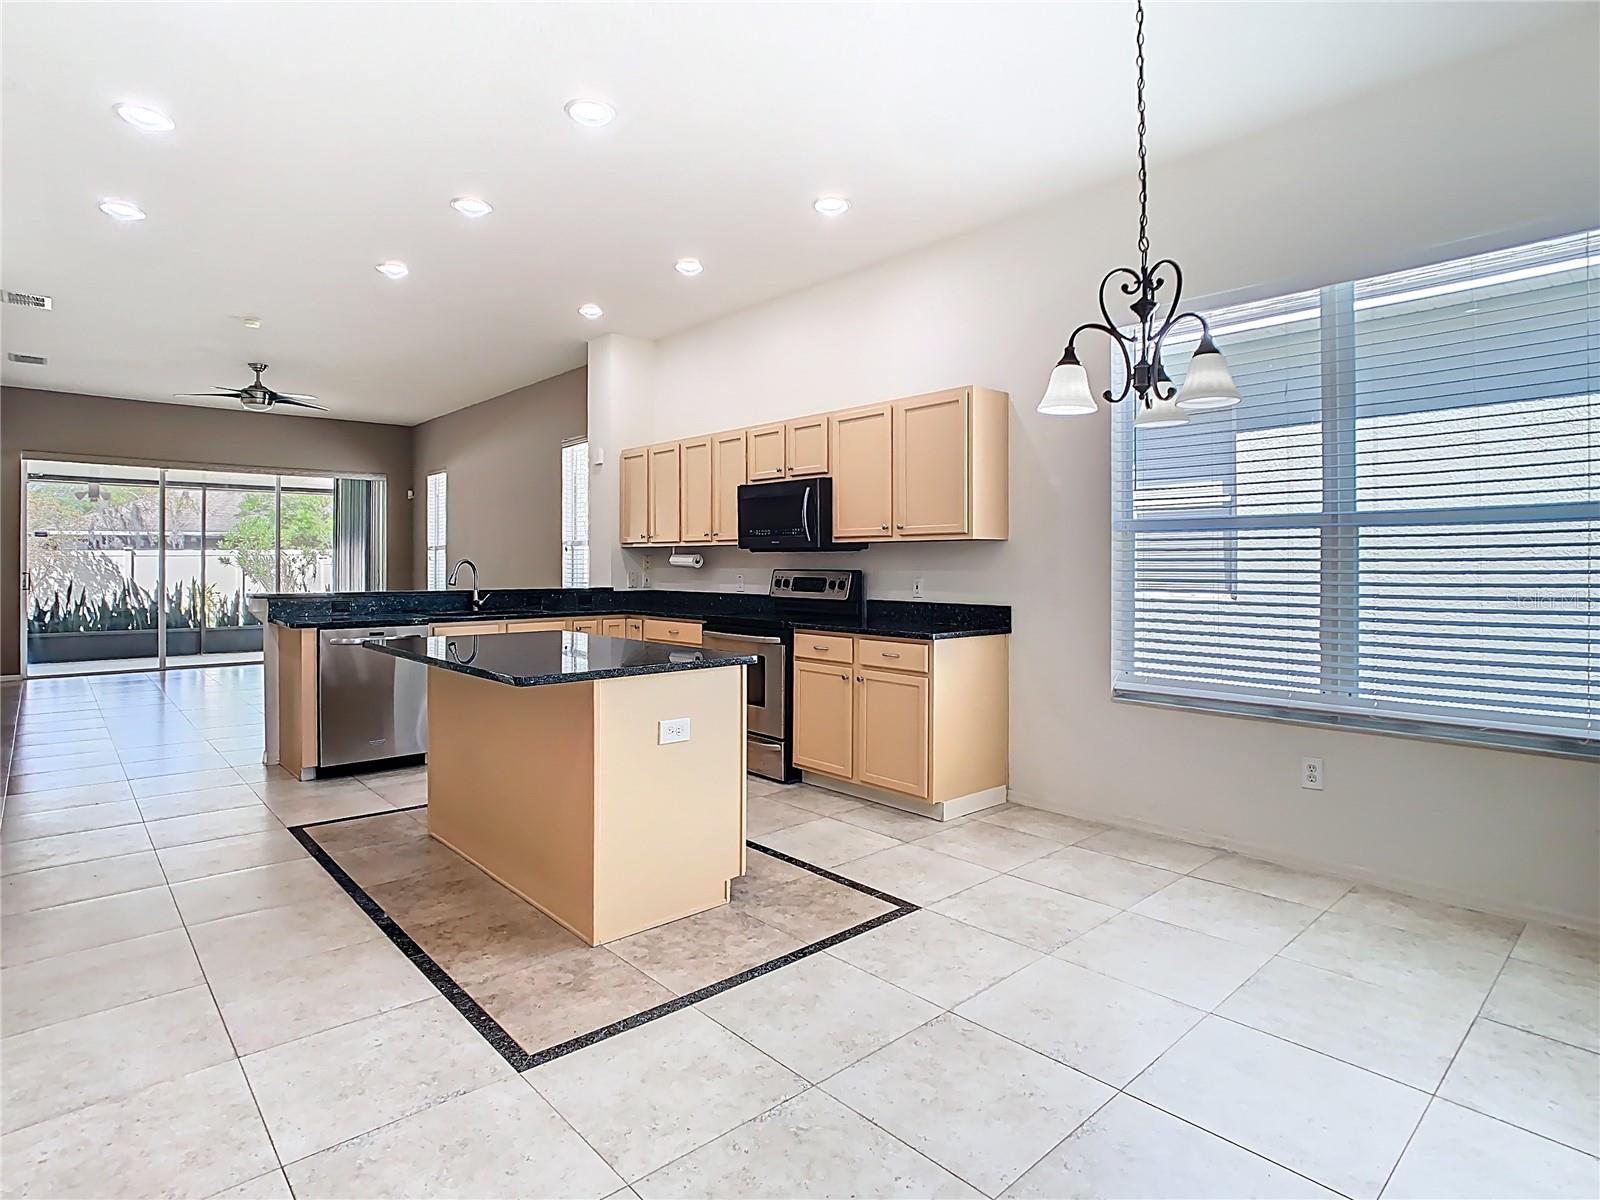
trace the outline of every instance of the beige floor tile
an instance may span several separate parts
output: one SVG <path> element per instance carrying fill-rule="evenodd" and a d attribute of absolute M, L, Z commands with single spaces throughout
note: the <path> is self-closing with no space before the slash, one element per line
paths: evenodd
<path fill-rule="evenodd" d="M 179 772 L 131 780 L 131 786 L 135 797 L 141 800 L 181 793 L 201 791 L 240 785 L 243 781 L 231 768 L 221 767 L 201 770 Z"/>
<path fill-rule="evenodd" d="M 330 902 L 349 902 L 340 888 L 319 864 L 307 858 L 294 861 L 281 862 L 175 883 L 171 891 L 186 924 L 195 925 L 255 910 L 305 902 L 322 896 Z"/>
<path fill-rule="evenodd" d="M 257 834 L 283 832 L 284 826 L 272 812 L 263 805 L 236 808 L 148 822 L 146 827 L 153 845 L 158 849 L 194 844 L 206 841 Z"/>
<path fill-rule="evenodd" d="M 1212 848 L 1129 829 L 1110 829 L 1076 843 L 1085 848 L 1180 873 L 1189 872 L 1216 857 L 1219 852 Z"/>
<path fill-rule="evenodd" d="M 166 880 L 156 853 L 144 852 L 25 872 L 0 878 L 0 912 L 12 915 L 73 902 L 164 885 Z"/>
<path fill-rule="evenodd" d="M 1367 886 L 1357 886 L 1331 907 L 1330 911 L 1346 917 L 1385 925 L 1478 952 L 1505 955 L 1512 948 L 1523 928 L 1523 923 L 1469 910 L 1422 900 Z"/>
<path fill-rule="evenodd" d="M 469 865 L 461 856 L 442 843 L 430 838 L 420 823 L 412 822 L 416 830 L 416 837 L 341 850 L 333 854 L 336 861 L 356 883 L 366 889 L 442 869 L 457 869 Z"/>
<path fill-rule="evenodd" d="M 1111 1096 L 1112 1089 L 1070 1068 L 948 1013 L 823 1082 L 821 1089 L 984 1193 L 997 1196 Z"/>
<path fill-rule="evenodd" d="M 766 834 L 760 840 L 761 844 L 811 864 L 829 868 L 899 844 L 898 840 L 833 818 L 820 817 L 811 821 Z"/>
<path fill-rule="evenodd" d="M 1504 1200 L 1508 1197 L 1556 1200 L 1600 1195 L 1600 1160 L 1450 1102 L 1434 1099 L 1383 1193 L 1387 1200 Z"/>
<path fill-rule="evenodd" d="M 1128 1087 L 1128 1093 L 1351 1198 L 1376 1198 L 1428 1103 L 1427 1094 L 1287 1042 L 1215 1017 L 1207 1017 Z"/>
<path fill-rule="evenodd" d="M 1481 953 L 1413 933 L 1329 913 L 1323 915 L 1280 952 L 1283 956 L 1374 983 L 1447 992 L 1470 1001 L 1482 1001 L 1505 961 L 1501 955 Z"/>
<path fill-rule="evenodd" d="M 910 841 L 926 837 L 946 828 L 945 824 L 928 817 L 906 812 L 887 805 L 870 802 L 863 802 L 852 808 L 842 808 L 836 815 L 838 819 L 901 841 Z"/>
<path fill-rule="evenodd" d="M 705 1000 L 697 1008 L 780 1063 L 815 1083 L 939 1015 L 941 1008 L 826 954 L 814 954 Z"/>
<path fill-rule="evenodd" d="M 123 755 L 122 762 L 124 773 L 133 782 L 159 777 L 190 774 L 201 771 L 223 769 L 228 766 L 222 756 L 202 742 L 179 753 L 166 753 L 153 757 L 132 760 Z"/>
<path fill-rule="evenodd" d="M 475 907 L 468 913 L 429 924 L 407 924 L 404 931 L 452 978 L 466 987 L 496 975 L 521 970 L 543 957 L 561 950 L 587 948 L 581 940 L 516 896 L 506 893 L 503 899 Z"/>
<path fill-rule="evenodd" d="M 145 821 L 159 821 L 165 819 L 233 809 L 260 807 L 262 802 L 248 786 L 241 782 L 233 785 L 140 798 L 138 806 Z"/>
<path fill-rule="evenodd" d="M 602 947 L 581 946 L 545 954 L 523 968 L 495 974 L 470 985 L 471 995 L 523 1049 L 531 1053 L 552 1047 L 646 1011 L 674 999 L 674 993 Z"/>
<path fill-rule="evenodd" d="M 387 800 L 366 788 L 357 786 L 348 790 L 332 790 L 304 795 L 263 796 L 265 803 L 286 826 L 292 826 L 346 818 L 354 816 L 392 811 L 393 807 Z"/>
<path fill-rule="evenodd" d="M 1320 909 L 1186 876 L 1135 905 L 1130 911 L 1242 944 L 1279 948 L 1289 943 L 1322 914 Z"/>
<path fill-rule="evenodd" d="M 211 1200 L 296 1200 L 281 1168 L 214 1194 Z"/>
<path fill-rule="evenodd" d="M 681 996 L 791 952 L 804 944 L 796 937 L 750 916 L 721 907 L 608 943 L 608 950 Z"/>
<path fill-rule="evenodd" d="M 131 824 L 5 843 L 0 848 L 0 871 L 6 874 L 29 871 L 151 850 L 151 843 L 143 825 Z"/>
<path fill-rule="evenodd" d="M 4 1038 L 0 1045 L 5 1064 L 3 1121 L 8 1132 L 107 1100 L 125 1097 L 141 1089 L 233 1059 L 234 1055 L 207 987 L 199 987 L 160 996 Z"/>
<path fill-rule="evenodd" d="M 212 982 L 214 995 L 238 1053 L 243 1056 L 379 1013 L 433 997 L 438 993 L 425 976 L 386 939 L 374 939 L 278 964 L 251 974 L 223 975 Z"/>
<path fill-rule="evenodd" d="M 94 948 L 179 927 L 182 922 L 167 886 L 160 886 L 0 917 L 0 966 L 10 967 L 54 956 Z"/>
<path fill-rule="evenodd" d="M 410 841 L 426 834 L 426 826 L 417 820 L 419 814 L 391 811 L 385 811 L 377 814 L 315 827 L 308 831 L 311 837 L 337 859 L 343 851 L 394 841 Z"/>
<path fill-rule="evenodd" d="M 1197 1023 L 1204 1013 L 1155 994 L 1053 958 L 1044 958 L 991 987 L 955 1009 L 959 1015 L 1115 1087 L 1124 1086 Z"/>
<path fill-rule="evenodd" d="M 481 871 L 464 860 L 457 860 L 434 870 L 365 888 L 370 897 L 403 927 L 427 925 L 503 905 L 511 894 Z"/>
<path fill-rule="evenodd" d="M 803 783 L 783 786 L 772 794 L 786 803 L 808 810 L 822 816 L 838 816 L 867 802 L 818 786 Z"/>
<path fill-rule="evenodd" d="M 8 842 L 30 840 L 58 835 L 84 832 L 140 823 L 142 818 L 138 808 L 132 801 L 120 801 L 31 814 L 8 814 L 0 830 L 0 839 Z"/>
<path fill-rule="evenodd" d="M 120 782 L 125 778 L 121 765 L 117 763 L 92 766 L 42 771 L 26 775 L 13 775 L 8 784 L 8 793 L 13 794 L 26 794 L 32 792 L 82 787 L 102 783 Z"/>
<path fill-rule="evenodd" d="M 830 948 L 827 953 L 873 974 L 943 1008 L 950 1008 L 1041 957 L 1038 952 L 925 909 L 888 923 Z"/>
<path fill-rule="evenodd" d="M 1049 854 L 1060 848 L 1059 843 L 981 820 L 973 820 L 932 834 L 917 841 L 917 845 L 998 871 L 1007 871 Z"/>
<path fill-rule="evenodd" d="M 807 810 L 790 805 L 778 799 L 753 795 L 747 798 L 746 831 L 747 837 L 756 839 L 776 831 L 816 820 L 817 815 Z"/>
<path fill-rule="evenodd" d="M 1483 1008 L 1483 1015 L 1500 1023 L 1565 1042 L 1589 1050 L 1600 1051 L 1600 980 L 1555 970 L 1525 960 L 1511 959 L 1504 967 Z"/>
<path fill-rule="evenodd" d="M 1199 1009 L 1212 1010 L 1272 957 L 1271 948 L 1251 947 L 1130 913 L 1121 913 L 1056 950 L 1056 957 Z"/>
<path fill-rule="evenodd" d="M 0 969 L 0 1024 L 6 1037 L 155 996 L 201 985 L 204 980 L 186 932 L 176 929 Z"/>
<path fill-rule="evenodd" d="M 1105 830 L 1106 826 L 1063 814 L 1016 804 L 1010 804 L 992 811 L 978 814 L 976 819 L 1051 840 L 1061 845 L 1071 845 Z"/>
<path fill-rule="evenodd" d="M 301 859 L 306 856 L 306 851 L 295 838 L 285 830 L 280 828 L 264 833 L 248 834 L 160 849 L 157 854 L 167 878 L 173 884 L 253 867 Z"/>
<path fill-rule="evenodd" d="M 1335 1199 L 1335 1194 L 1269 1161 L 1126 1095 L 1118 1095 L 1047 1155 L 1004 1194 L 1022 1200 L 1061 1200 L 1067 1196 L 1101 1200 L 1272 1200 L 1295 1197 Z"/>
<path fill-rule="evenodd" d="M 510 1067 L 443 998 L 436 998 L 378 1014 L 242 1058 L 243 1065 L 280 1157 L 289 1163 L 513 1074 Z"/>
<path fill-rule="evenodd" d="M 1590 1154 L 1600 1154 L 1600 1055 L 1487 1020 L 1476 1021 L 1438 1090 L 1439 1096 Z"/>
<path fill-rule="evenodd" d="M 111 765 L 121 761 L 108 739 L 102 746 L 44 746 L 17 752 L 12 761 L 11 774 L 20 776 L 45 771 L 63 770 L 81 767 Z"/>
<path fill-rule="evenodd" d="M 275 1169 L 278 1161 L 237 1062 L 228 1061 L 7 1134 L 1 1144 L 6 1162 L 7 1195 L 98 1198 L 126 1197 L 132 1200 L 175 1195 L 205 1196 Z"/>
<path fill-rule="evenodd" d="M 1075 846 L 1068 846 L 1046 857 L 1034 860 L 1014 869 L 1011 873 L 1023 879 L 1118 908 L 1127 908 L 1160 890 L 1180 876 L 1173 872 Z"/>
<path fill-rule="evenodd" d="M 1229 853 L 1223 854 L 1194 870 L 1195 877 L 1326 910 L 1350 890 L 1350 884 L 1344 881 L 1286 868 L 1272 863 Z"/>
<path fill-rule="evenodd" d="M 1003 874 L 957 894 L 932 906 L 937 912 L 1043 952 L 1050 952 L 1118 914 L 1115 908 Z"/>
<path fill-rule="evenodd" d="M 335 899 L 324 898 L 280 907 L 265 909 L 191 926 L 188 930 L 207 976 L 214 984 L 225 977 L 267 969 L 275 964 L 385 936 L 376 924 L 342 894 Z"/>
<path fill-rule="evenodd" d="M 1478 1011 L 1476 1003 L 1443 998 L 1435 993 L 1369 983 L 1287 959 L 1275 958 L 1216 1009 L 1221 1016 L 1429 1092 L 1436 1089 Z"/>
<path fill-rule="evenodd" d="M 806 944 L 818 941 L 892 911 L 893 906 L 867 894 L 806 872 L 805 877 L 778 885 L 731 907 L 776 928 Z"/>
<path fill-rule="evenodd" d="M 131 800 L 134 794 L 126 780 L 76 787 L 8 794 L 6 800 L 6 816 L 48 812 L 86 805 L 94 805 Z"/>
<path fill-rule="evenodd" d="M 624 1179 L 637 1180 L 805 1089 L 803 1080 L 693 1009 L 685 1009 L 531 1070 L 526 1076 L 537 1090 Z"/>
<path fill-rule="evenodd" d="M 994 877 L 995 873 L 985 868 L 911 844 L 905 844 L 871 854 L 839 866 L 836 872 L 908 902 L 926 906 Z"/>
<path fill-rule="evenodd" d="M 299 1200 L 344 1200 L 349 1197 L 378 1198 L 430 1197 L 468 1200 L 496 1196 L 537 1197 L 603 1197 L 615 1192 L 624 1183 L 541 1097 L 521 1079 L 509 1079 L 460 1095 L 291 1165 L 288 1170 Z"/>
<path fill-rule="evenodd" d="M 905 1197 L 909 1200 L 945 1200 L 982 1194 L 815 1087 L 740 1126 L 641 1180 L 633 1190 L 645 1200 L 818 1200 L 846 1196 Z"/>
<path fill-rule="evenodd" d="M 1530 923 L 1524 930 L 1512 951 L 1512 958 L 1533 962 L 1546 967 L 1581 975 L 1600 976 L 1600 937 L 1557 926 Z"/>
<path fill-rule="evenodd" d="M 735 902 L 751 899 L 775 887 L 811 876 L 812 872 L 750 847 L 746 856 L 746 873 L 732 881 L 732 895 Z"/>

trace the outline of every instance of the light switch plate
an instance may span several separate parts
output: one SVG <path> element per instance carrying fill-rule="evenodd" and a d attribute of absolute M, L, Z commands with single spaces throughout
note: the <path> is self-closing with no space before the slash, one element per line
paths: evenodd
<path fill-rule="evenodd" d="M 919 577 L 913 579 L 912 588 L 912 595 L 914 599 L 918 599 L 923 598 L 925 590 L 923 578 Z"/>
<path fill-rule="evenodd" d="M 658 745 L 664 745 L 690 741 L 691 720 L 687 717 L 663 720 L 659 722 Z"/>

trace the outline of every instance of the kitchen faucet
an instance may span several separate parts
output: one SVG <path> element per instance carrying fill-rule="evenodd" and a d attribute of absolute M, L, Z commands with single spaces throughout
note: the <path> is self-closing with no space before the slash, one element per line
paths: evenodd
<path fill-rule="evenodd" d="M 486 592 L 480 593 L 478 586 L 479 573 L 476 564 L 471 559 L 463 558 L 457 562 L 450 572 L 447 579 L 447 586 L 454 587 L 462 567 L 470 567 L 472 571 L 472 580 L 470 604 L 470 610 L 475 613 L 481 610 L 482 601 L 491 593 Z"/>

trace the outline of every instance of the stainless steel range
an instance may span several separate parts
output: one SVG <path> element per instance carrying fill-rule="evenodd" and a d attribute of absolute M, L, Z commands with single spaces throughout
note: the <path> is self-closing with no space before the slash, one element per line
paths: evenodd
<path fill-rule="evenodd" d="M 792 628 L 809 620 L 828 625 L 859 625 L 865 610 L 865 588 L 861 570 L 774 570 L 769 588 L 771 615 L 708 616 L 704 623 L 703 646 L 758 656 L 758 664 L 747 671 L 747 761 L 750 772 L 784 783 L 800 778 L 792 763 Z"/>

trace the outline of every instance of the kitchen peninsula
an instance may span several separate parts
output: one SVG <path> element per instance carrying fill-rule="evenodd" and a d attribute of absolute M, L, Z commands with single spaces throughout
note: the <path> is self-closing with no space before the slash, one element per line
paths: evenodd
<path fill-rule="evenodd" d="M 730 880 L 744 873 L 745 756 L 745 669 L 753 657 L 554 631 L 394 638 L 366 643 L 365 651 L 425 665 L 430 728 L 428 832 L 593 946 L 728 902 Z"/>

